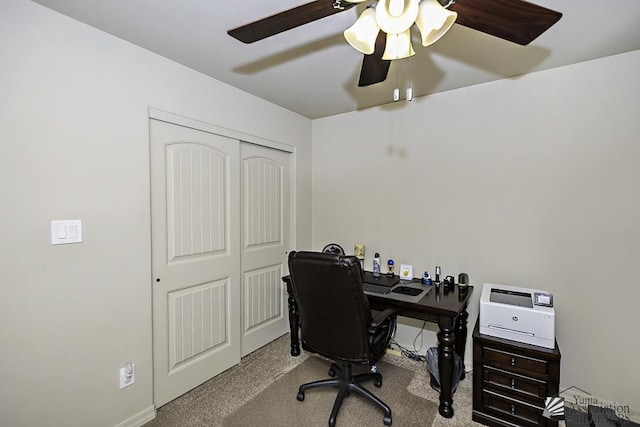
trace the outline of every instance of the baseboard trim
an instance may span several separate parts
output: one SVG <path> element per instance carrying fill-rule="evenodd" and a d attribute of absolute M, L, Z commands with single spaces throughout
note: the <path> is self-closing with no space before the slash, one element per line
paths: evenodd
<path fill-rule="evenodd" d="M 156 417 L 155 407 L 153 405 L 125 420 L 115 425 L 114 427 L 139 427 L 152 420 Z"/>

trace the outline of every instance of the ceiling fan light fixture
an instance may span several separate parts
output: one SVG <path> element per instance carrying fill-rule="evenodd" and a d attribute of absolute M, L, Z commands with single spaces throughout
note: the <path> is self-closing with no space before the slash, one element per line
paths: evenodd
<path fill-rule="evenodd" d="M 410 31 L 408 28 L 406 31 L 396 34 L 387 34 L 385 50 L 382 57 L 383 60 L 394 60 L 403 59 L 415 55 L 415 52 L 411 43 L 411 38 Z"/>
<path fill-rule="evenodd" d="M 376 21 L 376 14 L 375 9 L 367 7 L 353 25 L 343 33 L 346 40 L 353 48 L 364 54 L 373 54 L 375 50 L 375 42 L 380 29 Z"/>
<path fill-rule="evenodd" d="M 388 34 L 398 34 L 403 33 L 410 28 L 418 17 L 419 9 L 419 0 L 380 0 L 375 8 L 375 15 L 377 23 L 381 30 Z"/>
<path fill-rule="evenodd" d="M 420 31 L 422 45 L 426 47 L 438 41 L 453 25 L 457 18 L 457 13 L 444 8 L 437 0 L 421 0 L 419 7 L 419 12 L 415 22 Z"/>

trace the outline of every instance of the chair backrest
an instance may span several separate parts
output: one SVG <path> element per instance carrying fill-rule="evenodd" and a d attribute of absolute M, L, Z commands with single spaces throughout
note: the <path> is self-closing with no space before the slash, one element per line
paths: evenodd
<path fill-rule="evenodd" d="M 302 342 L 304 348 L 332 359 L 363 364 L 369 363 L 371 355 L 368 343 L 368 327 L 371 321 L 371 313 L 367 298 L 363 291 L 361 267 L 357 257 L 315 252 L 291 252 L 289 256 L 289 268 L 292 287 L 300 313 Z"/>

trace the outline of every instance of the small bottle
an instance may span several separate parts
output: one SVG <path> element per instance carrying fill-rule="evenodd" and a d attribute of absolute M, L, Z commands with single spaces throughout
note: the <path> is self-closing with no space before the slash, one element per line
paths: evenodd
<path fill-rule="evenodd" d="M 427 271 L 425 271 L 422 278 L 422 284 L 426 285 L 430 285 L 432 284 L 432 280 L 429 272 Z"/>
<path fill-rule="evenodd" d="M 436 283 L 440 283 L 441 281 L 441 268 L 440 266 L 436 266 L 435 269 L 435 277 L 434 279 Z"/>
<path fill-rule="evenodd" d="M 380 276 L 381 268 L 381 264 L 380 257 L 379 253 L 375 253 L 373 261 L 373 275 L 374 277 L 378 277 Z"/>

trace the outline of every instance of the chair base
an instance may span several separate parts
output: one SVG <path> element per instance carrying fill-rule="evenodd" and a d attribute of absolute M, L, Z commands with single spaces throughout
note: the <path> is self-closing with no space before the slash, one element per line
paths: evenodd
<path fill-rule="evenodd" d="M 338 387 L 338 392 L 328 423 L 330 427 L 336 426 L 336 418 L 345 397 L 352 391 L 361 395 L 383 410 L 384 414 L 383 423 L 387 426 L 392 426 L 392 420 L 391 409 L 380 399 L 360 384 L 361 382 L 373 379 L 376 387 L 382 387 L 382 375 L 376 372 L 366 373 L 356 375 L 352 375 L 352 366 L 348 363 L 342 363 L 339 365 L 333 362 L 329 370 L 329 375 L 333 377 L 337 374 L 337 378 L 326 379 L 300 385 L 296 400 L 304 401 L 305 391 L 315 388 L 322 387 Z"/>

